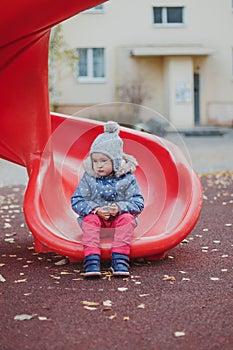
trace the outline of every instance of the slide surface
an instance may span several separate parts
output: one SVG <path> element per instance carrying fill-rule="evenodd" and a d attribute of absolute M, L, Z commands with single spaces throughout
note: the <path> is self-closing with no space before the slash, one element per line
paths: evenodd
<path fill-rule="evenodd" d="M 199 179 L 184 155 L 178 147 L 166 140 L 155 136 L 121 127 L 120 135 L 124 141 L 124 151 L 135 156 L 139 164 L 136 173 L 137 178 L 145 199 L 145 209 L 139 217 L 139 222 L 133 240 L 131 250 L 131 258 L 144 257 L 157 258 L 183 240 L 190 232 L 194 226 L 199 216 L 201 207 L 201 188 Z M 103 129 L 102 123 L 84 119 L 67 117 L 53 114 L 51 118 L 52 122 L 52 133 L 41 157 L 34 166 L 36 170 L 30 178 L 25 198 L 25 215 L 29 226 L 34 235 L 37 251 L 47 252 L 54 251 L 69 256 L 70 260 L 75 261 L 82 260 L 83 255 L 81 230 L 77 222 L 77 217 L 70 207 L 70 198 L 83 172 L 82 161 L 87 156 L 91 144 L 95 138 Z M 111 254 L 111 246 L 112 236 L 102 235 L 102 259 L 109 259 Z"/>

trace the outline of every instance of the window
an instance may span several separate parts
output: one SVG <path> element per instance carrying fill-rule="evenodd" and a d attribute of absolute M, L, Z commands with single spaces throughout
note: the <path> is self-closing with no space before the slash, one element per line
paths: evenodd
<path fill-rule="evenodd" d="M 156 25 L 167 25 L 165 26 L 174 25 L 183 25 L 184 23 L 184 7 L 153 7 L 153 23 Z"/>
<path fill-rule="evenodd" d="M 83 12 L 86 13 L 103 13 L 104 11 L 104 6 L 106 5 L 102 4 L 100 5 L 98 5 L 89 9 Z"/>
<path fill-rule="evenodd" d="M 95 82 L 100 82 L 104 81 L 105 75 L 105 49 L 103 48 L 81 48 L 77 50 L 78 61 L 77 64 L 77 74 L 79 81 L 88 82 L 86 81 Z"/>

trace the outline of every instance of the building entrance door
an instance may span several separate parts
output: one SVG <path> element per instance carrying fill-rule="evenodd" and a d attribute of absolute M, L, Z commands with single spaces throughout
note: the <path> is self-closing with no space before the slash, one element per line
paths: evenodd
<path fill-rule="evenodd" d="M 194 73 L 194 120 L 195 124 L 199 124 L 200 122 L 200 78 L 199 73 Z"/>

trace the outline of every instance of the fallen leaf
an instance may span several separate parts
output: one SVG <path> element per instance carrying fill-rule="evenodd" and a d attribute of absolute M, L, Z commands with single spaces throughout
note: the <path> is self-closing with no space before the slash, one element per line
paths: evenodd
<path fill-rule="evenodd" d="M 11 237 L 16 235 L 16 233 L 14 232 L 12 233 L 6 233 L 5 236 L 7 237 Z"/>
<path fill-rule="evenodd" d="M 224 225 L 227 227 L 231 227 L 233 225 L 230 223 Z"/>
<path fill-rule="evenodd" d="M 126 316 L 124 317 L 123 318 L 124 321 L 129 321 L 129 316 Z"/>
<path fill-rule="evenodd" d="M 144 309 L 145 308 L 145 304 L 140 304 L 136 307 L 139 309 Z"/>
<path fill-rule="evenodd" d="M 84 279 L 81 278 L 75 278 L 71 280 L 75 281 L 79 281 Z"/>
<path fill-rule="evenodd" d="M 107 317 L 108 319 L 112 320 L 116 318 L 117 316 L 116 312 L 115 314 L 112 315 Z"/>
<path fill-rule="evenodd" d="M 86 306 L 98 306 L 101 304 L 98 302 L 86 301 L 82 301 L 82 304 Z"/>
<path fill-rule="evenodd" d="M 29 320 L 33 319 L 36 315 L 37 314 L 31 315 L 26 314 L 22 314 L 20 315 L 16 315 L 14 318 L 14 320 L 24 321 L 25 320 Z"/>
<path fill-rule="evenodd" d="M 14 238 L 5 238 L 4 241 L 10 243 L 15 243 L 15 242 Z"/>
<path fill-rule="evenodd" d="M 41 321 L 44 321 L 49 319 L 47 317 L 39 316 L 38 315 L 38 319 Z"/>
<path fill-rule="evenodd" d="M 0 277 L 0 282 L 5 282 L 6 280 L 1 274 Z"/>
<path fill-rule="evenodd" d="M 105 300 L 107 301 L 103 301 L 103 306 L 107 307 L 111 307 L 112 305 L 112 301 L 110 300 Z"/>
<path fill-rule="evenodd" d="M 126 287 L 118 287 L 118 291 L 122 291 L 121 292 L 128 290 L 128 288 Z"/>
<path fill-rule="evenodd" d="M 163 279 L 163 281 L 174 281 L 177 279 L 173 276 L 165 276 Z"/>
<path fill-rule="evenodd" d="M 180 337 L 185 336 L 185 332 L 183 331 L 177 331 L 174 333 L 175 337 Z"/>
<path fill-rule="evenodd" d="M 56 266 L 60 266 L 67 265 L 69 261 L 67 260 L 69 259 L 63 259 L 55 263 Z"/>
<path fill-rule="evenodd" d="M 58 280 L 60 280 L 61 277 L 60 276 L 50 275 L 51 278 Z"/>
<path fill-rule="evenodd" d="M 24 283 L 28 280 L 26 278 L 24 279 L 15 280 L 14 283 Z"/>
<path fill-rule="evenodd" d="M 141 294 L 138 296 L 143 297 L 151 295 L 148 293 L 144 293 L 146 294 Z"/>
<path fill-rule="evenodd" d="M 98 309 L 96 307 L 84 306 L 84 309 L 91 310 L 92 311 Z"/>
<path fill-rule="evenodd" d="M 210 277 L 210 280 L 214 281 L 218 281 L 220 279 L 217 277 Z"/>

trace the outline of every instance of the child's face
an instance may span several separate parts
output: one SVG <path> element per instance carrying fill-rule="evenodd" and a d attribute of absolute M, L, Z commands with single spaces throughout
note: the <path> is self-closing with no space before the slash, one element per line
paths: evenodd
<path fill-rule="evenodd" d="M 91 157 L 92 159 L 92 163 L 93 169 L 97 174 L 98 176 L 103 177 L 110 175 L 113 171 L 113 167 L 112 160 L 107 156 L 101 153 L 99 153 L 95 152 L 97 153 L 92 153 Z"/>

